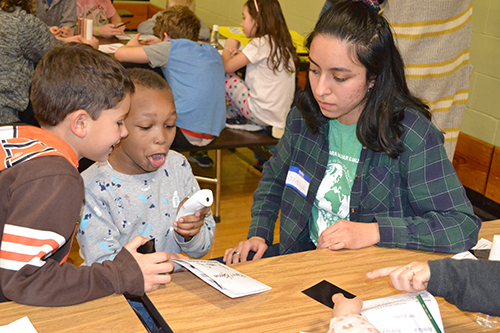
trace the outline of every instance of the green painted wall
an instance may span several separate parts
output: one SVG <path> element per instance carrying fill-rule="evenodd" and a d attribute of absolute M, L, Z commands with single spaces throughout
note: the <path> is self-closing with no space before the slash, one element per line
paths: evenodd
<path fill-rule="evenodd" d="M 473 2 L 473 28 L 470 52 L 470 62 L 474 67 L 474 71 L 471 77 L 470 84 L 470 93 L 465 116 L 462 125 L 462 132 L 494 145 L 500 147 L 500 0 L 477 0 Z"/>
<path fill-rule="evenodd" d="M 470 93 L 465 116 L 462 125 L 462 132 L 489 143 L 500 147 L 500 0 L 476 0 L 473 4 L 473 29 L 470 53 L 470 62 L 475 67 L 470 82 Z M 214 24 L 223 25 L 239 25 L 241 21 L 241 14 L 244 0 L 197 0 L 196 12 L 209 28 Z M 312 30 L 323 5 L 324 0 L 281 0 L 280 2 L 289 28 L 296 31 L 305 36 Z"/>

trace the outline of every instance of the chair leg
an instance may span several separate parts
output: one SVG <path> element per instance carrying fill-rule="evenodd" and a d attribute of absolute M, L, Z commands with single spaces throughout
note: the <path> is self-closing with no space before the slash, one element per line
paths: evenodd
<path fill-rule="evenodd" d="M 215 215 L 214 219 L 216 223 L 220 223 L 220 207 L 221 185 L 221 179 L 222 157 L 222 150 L 217 148 L 216 153 L 216 190 L 215 201 L 216 199 Z"/>

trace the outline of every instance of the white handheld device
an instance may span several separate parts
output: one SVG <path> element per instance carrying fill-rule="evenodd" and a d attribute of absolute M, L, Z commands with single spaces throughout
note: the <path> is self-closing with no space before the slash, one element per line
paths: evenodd
<path fill-rule="evenodd" d="M 213 195 L 211 190 L 207 189 L 204 189 L 197 192 L 186 201 L 181 207 L 178 212 L 176 218 L 177 222 L 181 216 L 182 217 L 189 215 L 193 215 L 199 210 L 205 207 L 210 207 L 213 202 Z"/>

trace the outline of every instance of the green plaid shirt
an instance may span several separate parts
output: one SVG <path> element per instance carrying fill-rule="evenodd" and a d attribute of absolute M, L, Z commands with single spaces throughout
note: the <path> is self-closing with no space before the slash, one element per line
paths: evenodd
<path fill-rule="evenodd" d="M 378 223 L 380 232 L 380 246 L 447 252 L 458 252 L 467 250 L 476 244 L 481 223 L 476 216 L 443 146 L 444 138 L 434 125 L 418 112 L 407 110 L 402 124 L 405 129 L 402 139 L 405 150 L 397 159 L 392 159 L 384 153 L 378 153 L 363 147 L 351 193 L 350 206 L 350 220 L 355 222 Z M 264 238 L 269 245 L 273 243 L 274 228 L 280 208 L 280 254 L 296 252 L 300 243 L 309 242 L 308 222 L 318 188 L 324 176 L 328 160 L 328 121 L 323 122 L 318 135 L 312 134 L 307 128 L 299 110 L 293 108 L 288 117 L 285 133 L 280 141 L 272 158 L 265 164 L 262 178 L 254 195 L 251 224 L 248 237 L 258 236 Z M 291 165 L 298 168 L 310 178 L 307 196 L 303 197 L 297 190 L 284 184 Z"/>

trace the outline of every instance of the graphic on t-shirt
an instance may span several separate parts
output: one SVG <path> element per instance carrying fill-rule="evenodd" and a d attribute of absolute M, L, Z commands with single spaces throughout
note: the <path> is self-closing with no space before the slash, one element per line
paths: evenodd
<path fill-rule="evenodd" d="M 328 165 L 324 178 L 318 190 L 317 197 L 318 215 L 317 223 L 320 229 L 323 230 L 337 221 L 347 218 L 349 211 L 350 188 L 346 190 L 342 188 L 347 184 L 352 183 L 346 166 L 343 164 L 341 159 L 338 159 L 338 163 L 333 163 Z M 341 181 L 345 178 L 348 181 Z"/>
<path fill-rule="evenodd" d="M 99 4 L 95 5 L 84 5 L 83 8 L 78 8 L 79 16 L 85 18 L 94 20 L 93 21 L 93 25 L 96 26 L 102 26 L 108 24 L 108 18 L 106 9 L 102 6 L 102 5 Z"/>

